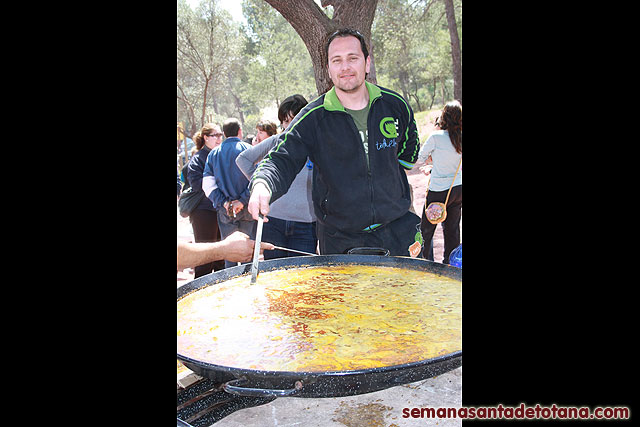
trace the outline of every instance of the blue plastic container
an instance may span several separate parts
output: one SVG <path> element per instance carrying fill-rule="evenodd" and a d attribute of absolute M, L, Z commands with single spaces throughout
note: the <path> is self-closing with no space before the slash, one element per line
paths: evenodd
<path fill-rule="evenodd" d="M 449 257 L 449 263 L 451 266 L 455 266 L 461 268 L 462 268 L 462 244 L 460 244 L 457 248 L 452 251 Z"/>

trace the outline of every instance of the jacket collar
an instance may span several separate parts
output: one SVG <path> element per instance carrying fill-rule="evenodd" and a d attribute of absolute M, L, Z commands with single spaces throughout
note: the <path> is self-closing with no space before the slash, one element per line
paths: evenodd
<path fill-rule="evenodd" d="M 335 91 L 335 85 L 325 94 L 323 107 L 329 111 L 346 111 L 342 105 L 339 100 Z M 377 98 L 381 96 L 381 91 L 379 87 L 365 80 L 365 85 L 367 89 L 369 96 L 369 109 L 373 101 Z"/>
<path fill-rule="evenodd" d="M 229 142 L 234 142 L 241 141 L 241 139 L 239 137 L 235 136 L 231 137 L 229 137 L 225 139 L 224 139 L 222 143 Z"/>

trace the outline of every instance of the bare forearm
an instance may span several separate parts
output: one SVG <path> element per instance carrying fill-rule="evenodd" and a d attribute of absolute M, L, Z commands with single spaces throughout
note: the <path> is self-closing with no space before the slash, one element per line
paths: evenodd
<path fill-rule="evenodd" d="M 239 231 L 235 231 L 221 242 L 205 243 L 192 243 L 182 242 L 178 243 L 177 254 L 177 267 L 178 271 L 189 267 L 193 267 L 214 261 L 223 259 L 233 262 L 247 262 L 251 261 L 255 242 L 249 238 L 249 236 Z M 264 259 L 262 254 L 264 249 L 273 250 L 275 246 L 264 241 L 260 249 L 260 253 L 261 259 Z"/>
<path fill-rule="evenodd" d="M 224 258 L 223 251 L 222 242 L 204 243 L 195 243 L 179 242 L 177 250 L 177 270 L 179 271 L 187 268 L 201 265 Z"/>

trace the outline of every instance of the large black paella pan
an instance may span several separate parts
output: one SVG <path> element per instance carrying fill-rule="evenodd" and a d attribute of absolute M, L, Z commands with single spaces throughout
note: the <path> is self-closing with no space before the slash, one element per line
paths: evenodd
<path fill-rule="evenodd" d="M 193 353 L 181 346 L 179 338 L 177 358 L 187 367 L 199 375 L 219 383 L 224 383 L 224 391 L 243 396 L 339 397 L 371 392 L 436 376 L 461 366 L 462 362 L 461 345 L 455 350 L 433 356 L 390 365 L 351 369 L 294 369 L 264 369 L 233 363 L 218 363 Z M 461 289 L 462 269 L 420 259 L 365 255 L 323 255 L 314 257 L 296 257 L 277 259 L 261 262 L 258 283 L 251 286 L 260 286 L 261 278 L 269 276 L 265 272 L 287 272 L 292 277 L 300 274 L 301 268 L 327 267 L 340 269 L 345 266 L 352 266 L 364 270 L 371 266 L 405 269 L 408 274 L 422 272 L 448 280 L 452 278 Z M 245 276 L 248 284 L 251 265 L 247 264 L 215 272 L 199 278 L 179 288 L 177 292 L 178 303 L 188 295 L 197 295 L 196 291 L 215 289 Z M 459 324 L 461 329 L 461 299 L 458 295 L 454 304 L 459 304 L 458 311 L 460 315 Z M 406 350 L 399 344 L 396 351 L 401 354 Z M 379 283 L 379 287 L 394 286 L 387 283 Z M 178 317 L 178 334 L 180 335 L 181 321 Z M 439 301 L 436 288 L 432 297 Z M 318 354 L 323 355 L 323 348 L 317 348 Z M 417 301 L 410 301 L 415 307 Z"/>

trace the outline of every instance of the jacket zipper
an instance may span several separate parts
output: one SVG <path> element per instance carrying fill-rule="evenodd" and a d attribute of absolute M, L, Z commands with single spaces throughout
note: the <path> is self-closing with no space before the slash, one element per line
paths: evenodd
<path fill-rule="evenodd" d="M 343 114 L 347 115 L 352 125 L 352 130 L 355 132 L 356 138 L 359 142 L 361 152 L 364 154 L 365 159 L 365 163 L 367 170 L 367 178 L 369 186 L 371 215 L 372 221 L 375 217 L 375 212 L 373 208 L 373 193 L 372 176 L 370 168 L 370 159 L 367 159 L 368 155 L 365 151 L 361 137 L 356 125 L 352 118 L 350 114 L 345 111 L 344 110 Z M 369 129 L 369 116 L 367 116 L 367 133 Z M 368 225 L 374 224 L 376 222 L 372 222 Z M 325 204 L 327 201 L 325 198 Z"/>
<path fill-rule="evenodd" d="M 375 218 L 376 218 L 374 203 L 374 191 L 372 179 L 371 166 L 370 167 L 371 161 L 370 157 L 367 152 L 365 152 L 363 144 L 358 130 L 350 114 L 345 111 L 344 113 L 348 116 L 353 126 L 352 128 L 355 129 L 356 136 L 360 143 L 361 150 L 365 157 L 365 163 L 367 170 L 367 178 L 369 186 L 370 200 L 371 223 L 368 226 L 376 224 Z M 368 114 L 367 119 L 367 136 L 368 152 L 371 147 L 368 140 L 370 115 L 374 104 L 378 98 L 375 98 L 370 105 Z M 325 204 L 327 201 L 325 197 Z"/>
<path fill-rule="evenodd" d="M 371 214 L 372 220 L 370 225 L 376 224 L 376 215 L 374 201 L 374 191 L 372 175 L 371 170 L 371 160 L 370 155 L 367 164 L 367 168 L 368 178 L 370 190 L 370 204 Z M 369 113 L 367 117 L 367 135 L 369 135 L 369 131 L 370 125 L 369 123 L 370 119 L 370 114 L 373 108 L 374 104 L 378 98 L 375 98 L 371 103 L 369 109 Z M 368 151 L 370 151 L 372 147 L 367 139 L 368 147 Z M 369 155 L 366 152 L 365 155 Z"/>

